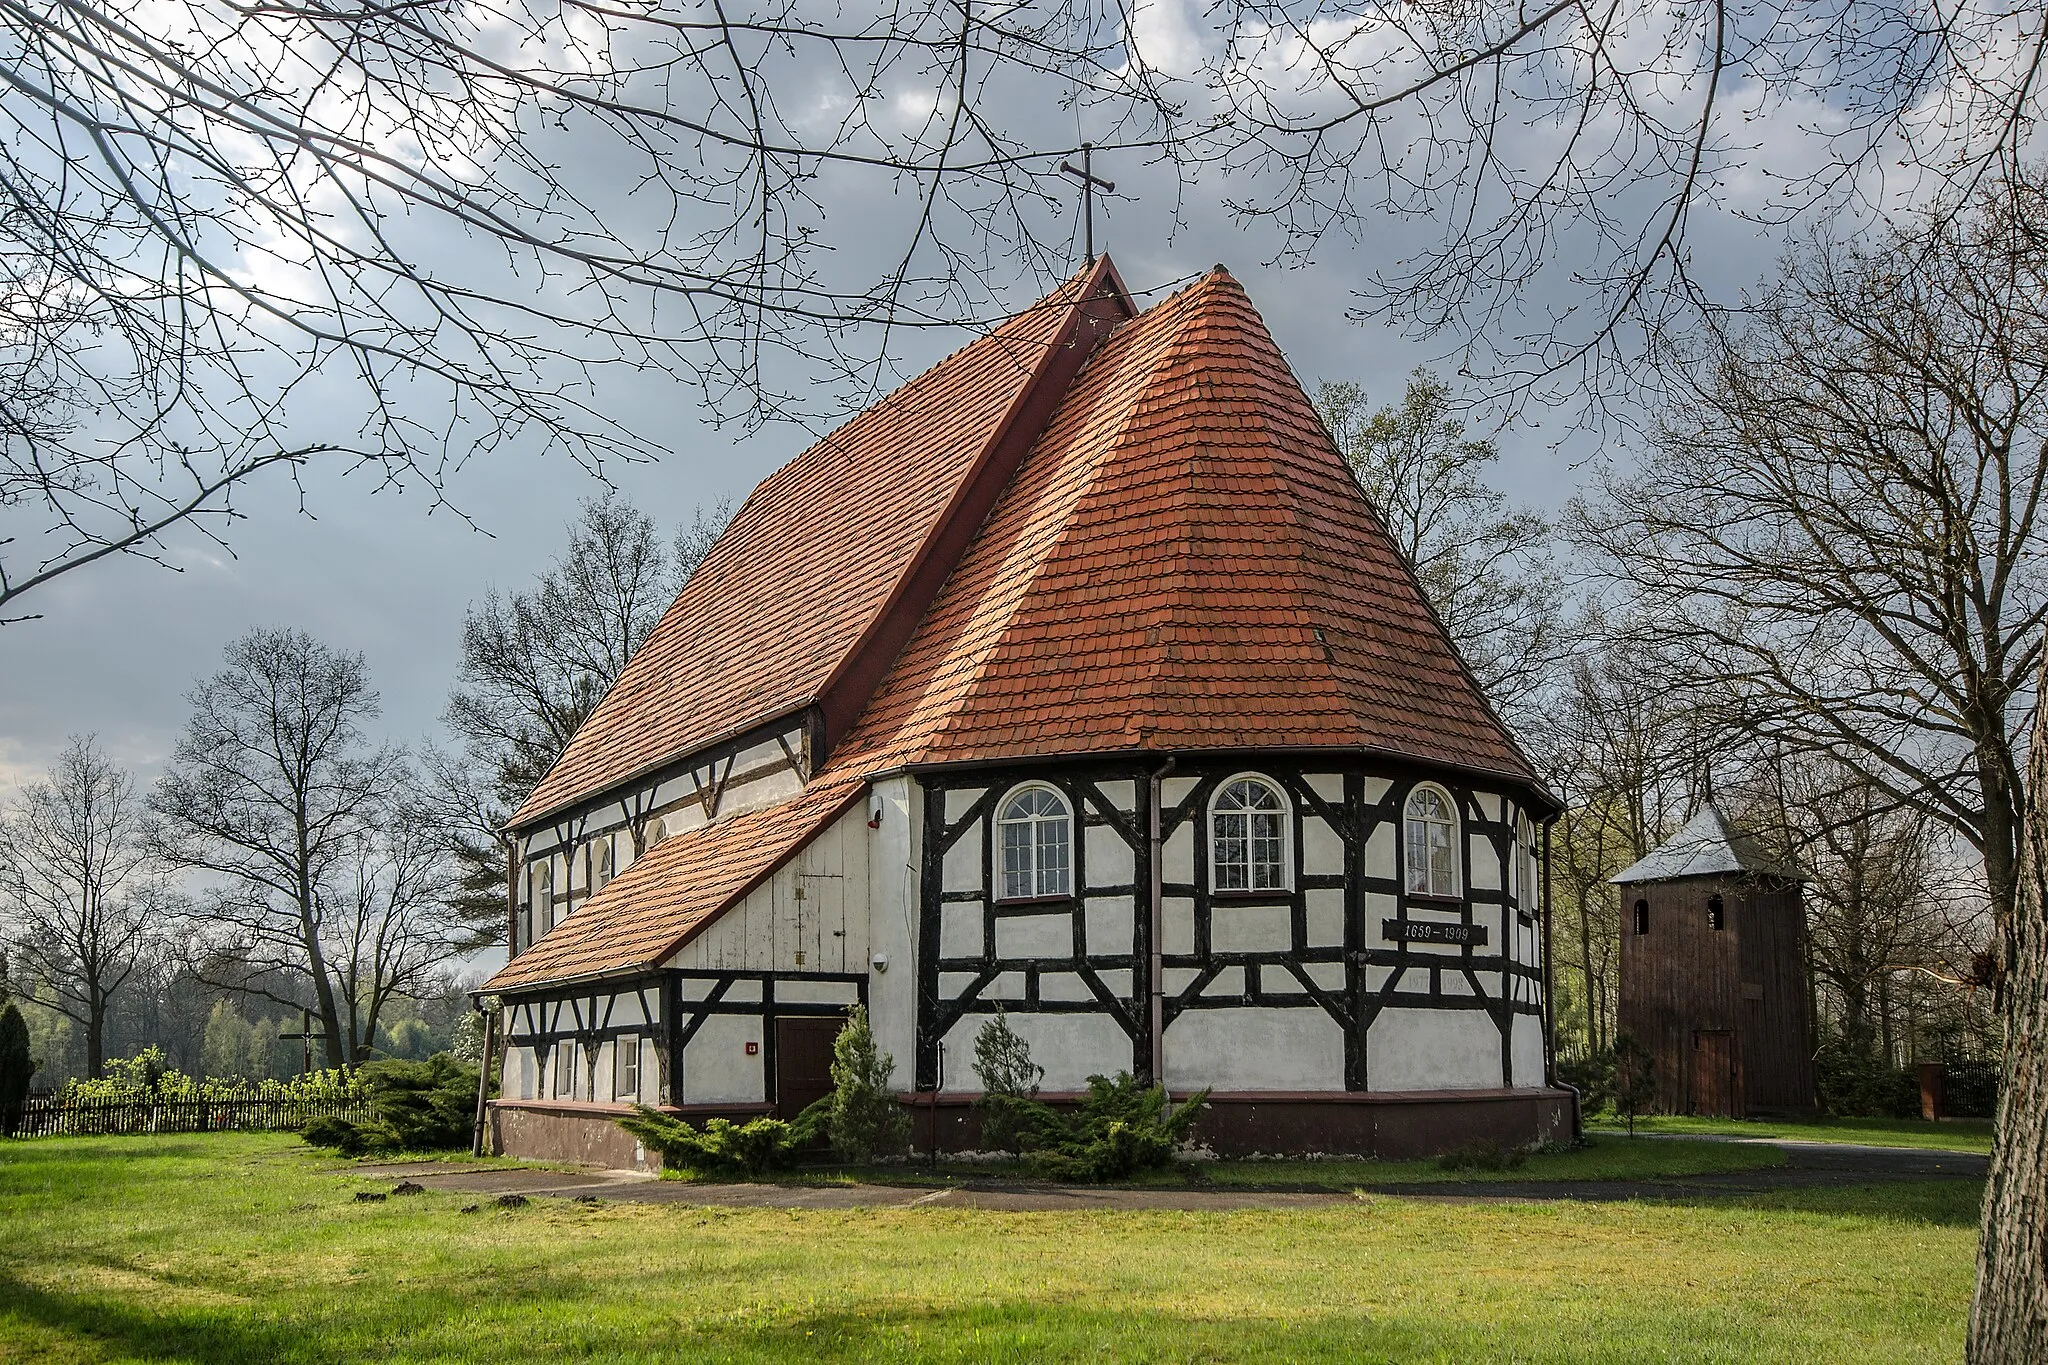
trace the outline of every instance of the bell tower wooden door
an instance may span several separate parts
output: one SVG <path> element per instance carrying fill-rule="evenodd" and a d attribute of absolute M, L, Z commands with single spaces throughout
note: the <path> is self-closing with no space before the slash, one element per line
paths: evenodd
<path fill-rule="evenodd" d="M 1701 1030 L 1694 1033 L 1691 1113 L 1695 1115 L 1717 1117 L 1742 1117 L 1742 1107 L 1734 1032 L 1722 1030 Z"/>

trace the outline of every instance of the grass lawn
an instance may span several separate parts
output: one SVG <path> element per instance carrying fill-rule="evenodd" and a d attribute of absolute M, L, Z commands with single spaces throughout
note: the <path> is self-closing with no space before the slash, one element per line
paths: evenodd
<path fill-rule="evenodd" d="M 1713 1135 L 1968 1151 L 1988 1154 L 1991 1145 L 1992 1123 L 1989 1119 L 1955 1119 L 1936 1122 L 1917 1119 L 1744 1120 L 1699 1118 L 1687 1116 L 1656 1116 L 1637 1120 L 1638 1133 L 1693 1135 Z M 1623 1131 L 1624 1124 L 1606 1116 L 1588 1122 L 1607 1131 Z"/>
<path fill-rule="evenodd" d="M 1969 1292 L 1979 1187 L 1970 1181 L 1774 1195 L 1739 1204 L 1449 1204 L 1384 1197 L 1289 1212 L 1020 1214 L 942 1208 L 808 1211 L 537 1201 L 523 1209 L 461 1213 L 462 1196 L 433 1194 L 354 1204 L 371 1182 L 282 1136 L 38 1140 L 0 1145 L 0 1361 L 57 1364 L 122 1360 L 199 1363 L 597 1361 L 1684 1361 L 1893 1362 L 1958 1358 Z"/>
<path fill-rule="evenodd" d="M 1194 1163 L 1143 1177 L 1131 1183 L 1156 1186 L 1255 1189 L 1313 1189 L 1346 1191 L 1361 1186 L 1476 1181 L 1586 1180 L 1664 1180 L 1705 1174 L 1757 1170 L 1785 1164 L 1785 1153 L 1773 1148 L 1704 1141 L 1643 1141 L 1605 1133 L 1590 1135 L 1584 1148 L 1534 1152 L 1518 1169 L 1447 1171 L 1434 1161 L 1387 1162 L 1352 1160 L 1306 1161 L 1219 1161 Z M 785 1179 L 796 1184 L 878 1183 L 940 1186 L 978 1179 L 1031 1178 L 1020 1166 L 985 1163 L 942 1163 L 936 1169 L 916 1164 L 799 1172 Z"/>

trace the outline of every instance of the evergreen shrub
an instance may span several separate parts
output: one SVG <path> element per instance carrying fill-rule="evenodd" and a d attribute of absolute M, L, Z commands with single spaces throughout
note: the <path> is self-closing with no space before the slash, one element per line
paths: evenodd
<path fill-rule="evenodd" d="M 835 1087 L 825 1102 L 824 1130 L 836 1154 L 850 1162 L 863 1164 L 887 1157 L 900 1156 L 909 1149 L 910 1117 L 888 1085 L 894 1066 L 893 1057 L 878 1050 L 865 1006 L 855 1006 L 835 1041 L 830 1074 Z"/>
<path fill-rule="evenodd" d="M 982 1141 L 985 1146 L 1018 1154 L 1034 1125 L 1034 1108 L 1045 1069 L 1033 1062 L 1027 1042 L 1010 1027 L 1006 1010 L 998 1003 L 996 1015 L 983 1026 L 976 1037 L 974 1067 L 982 1092 L 974 1103 L 982 1118 Z"/>
<path fill-rule="evenodd" d="M 1921 1115 L 1919 1083 L 1912 1069 L 1895 1066 L 1871 1049 L 1858 1047 L 1837 1034 L 1824 1039 L 1816 1053 L 1816 1084 L 1822 1109 L 1837 1117 L 1913 1118 Z"/>
<path fill-rule="evenodd" d="M 11 1136 L 20 1128 L 31 1082 L 37 1064 L 30 1054 L 30 1044 L 26 1020 L 16 1005 L 9 1001 L 0 1011 L 0 1136 Z"/>
<path fill-rule="evenodd" d="M 1024 1140 L 1026 1165 L 1036 1173 L 1054 1180 L 1088 1182 L 1124 1179 L 1138 1172 L 1168 1167 L 1208 1099 L 1206 1088 L 1179 1105 L 1170 1106 L 1162 1086 L 1141 1086 L 1129 1072 L 1110 1079 L 1099 1075 L 1088 1077 L 1089 1092 L 1072 1113 L 1064 1113 L 1036 1101 L 1021 1101 L 1028 1125 Z"/>
<path fill-rule="evenodd" d="M 635 1114 L 618 1120 L 620 1126 L 662 1157 L 666 1168 L 678 1172 L 755 1178 L 794 1166 L 801 1153 L 815 1141 L 826 1112 L 827 1100 L 808 1106 L 794 1123 L 764 1116 L 739 1126 L 723 1118 L 710 1119 L 701 1129 L 644 1105 L 635 1105 Z"/>
<path fill-rule="evenodd" d="M 339 1118 L 316 1118 L 301 1131 L 311 1145 L 329 1147 L 351 1157 L 373 1152 L 454 1150 L 469 1147 L 473 1139 L 478 1071 L 447 1053 L 439 1053 L 423 1062 L 381 1061 L 361 1067 L 357 1073 L 368 1097 L 372 1117 L 359 1123 Z"/>

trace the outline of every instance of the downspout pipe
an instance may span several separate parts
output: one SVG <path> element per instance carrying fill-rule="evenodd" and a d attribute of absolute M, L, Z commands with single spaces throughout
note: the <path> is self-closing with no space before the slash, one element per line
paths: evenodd
<path fill-rule="evenodd" d="M 1148 983 L 1149 1035 L 1149 1059 L 1152 1081 L 1163 1088 L 1165 1083 L 1163 1035 L 1164 1017 L 1163 956 L 1163 899 L 1162 782 L 1176 767 L 1177 757 L 1169 754 L 1159 768 L 1149 774 L 1148 786 L 1149 827 L 1148 832 L 1149 882 L 1148 933 L 1149 977 Z"/>

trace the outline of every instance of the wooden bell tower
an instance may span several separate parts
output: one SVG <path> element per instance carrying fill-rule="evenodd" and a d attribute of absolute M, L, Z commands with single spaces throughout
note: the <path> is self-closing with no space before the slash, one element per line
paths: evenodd
<path fill-rule="evenodd" d="M 1801 880 L 1753 840 L 1735 833 L 1710 801 L 1671 840 L 1613 878 L 1622 902 L 1618 1027 L 1648 1048 L 1655 1059 L 1656 1096 L 1651 1108 L 1664 1113 L 1731 1116 L 1810 1111 L 1815 1107 L 1814 1031 L 1804 967 L 1805 946 Z"/>

